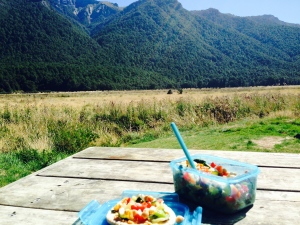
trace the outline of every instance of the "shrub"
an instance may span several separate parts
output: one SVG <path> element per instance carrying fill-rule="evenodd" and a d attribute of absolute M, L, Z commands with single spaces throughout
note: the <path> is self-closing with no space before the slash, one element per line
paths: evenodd
<path fill-rule="evenodd" d="M 168 90 L 167 94 L 173 94 L 172 90 L 170 90 L 172 89 Z"/>
<path fill-rule="evenodd" d="M 24 164 L 31 170 L 34 171 L 39 170 L 57 161 L 57 158 L 59 158 L 56 152 L 48 151 L 44 150 L 40 152 L 38 150 L 34 149 L 22 149 L 18 151 L 13 153 L 16 157 L 18 159 Z"/>
<path fill-rule="evenodd" d="M 12 119 L 11 112 L 7 109 L 9 108 L 5 108 L 5 109 L 2 115 L 2 119 L 7 123 L 10 123 Z"/>
<path fill-rule="evenodd" d="M 97 138 L 98 138 L 98 135 L 92 131 L 89 127 L 86 127 L 82 124 L 75 125 L 73 124 L 65 122 L 67 121 L 62 121 L 58 120 L 60 121 L 52 121 L 48 126 L 48 130 L 53 146 L 53 150 L 57 152 L 61 152 L 71 154 L 80 151 L 85 148 L 93 141 Z"/>

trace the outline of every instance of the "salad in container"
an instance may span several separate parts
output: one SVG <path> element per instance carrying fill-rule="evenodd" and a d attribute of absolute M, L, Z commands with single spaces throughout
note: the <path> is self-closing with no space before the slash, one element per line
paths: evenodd
<path fill-rule="evenodd" d="M 258 167 L 254 165 L 244 163 L 237 161 L 210 155 L 197 154 L 191 156 L 192 159 L 196 168 L 192 168 L 186 157 L 176 159 L 170 162 L 170 165 L 172 169 L 175 190 L 179 197 L 185 200 L 191 201 L 204 208 L 208 208 L 215 211 L 229 214 L 237 212 L 253 204 L 255 200 L 257 177 L 259 173 Z"/>

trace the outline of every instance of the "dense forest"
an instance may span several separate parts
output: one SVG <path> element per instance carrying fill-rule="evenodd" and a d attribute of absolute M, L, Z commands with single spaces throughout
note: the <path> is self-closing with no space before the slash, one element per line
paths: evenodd
<path fill-rule="evenodd" d="M 117 4 L 87 0 L 67 1 L 63 4 L 53 0 L 0 0 L 0 93 L 8 93 L 19 91 L 31 92 L 44 91 L 66 91 L 177 88 L 228 87 L 278 85 L 300 85 L 300 25 L 286 23 L 273 16 L 239 17 L 221 13 L 217 10 L 189 11 L 183 8 L 178 0 L 139 0 L 124 8 L 120 8 Z"/>

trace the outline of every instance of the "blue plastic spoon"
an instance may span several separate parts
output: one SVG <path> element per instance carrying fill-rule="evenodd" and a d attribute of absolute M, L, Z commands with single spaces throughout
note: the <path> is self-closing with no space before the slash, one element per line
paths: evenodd
<path fill-rule="evenodd" d="M 191 155 L 190 155 L 188 150 L 178 130 L 175 123 L 173 122 L 172 121 L 171 126 L 172 128 L 177 138 L 177 139 L 181 146 L 190 164 L 192 168 L 196 169 L 196 167 L 193 160 L 192 161 Z"/>

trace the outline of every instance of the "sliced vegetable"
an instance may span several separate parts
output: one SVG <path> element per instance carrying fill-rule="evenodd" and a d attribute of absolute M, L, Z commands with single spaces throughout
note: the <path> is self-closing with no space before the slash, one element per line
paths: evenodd
<path fill-rule="evenodd" d="M 161 217 L 156 219 L 151 220 L 152 223 L 157 223 L 165 221 L 169 219 L 169 216 L 165 217 Z"/>

